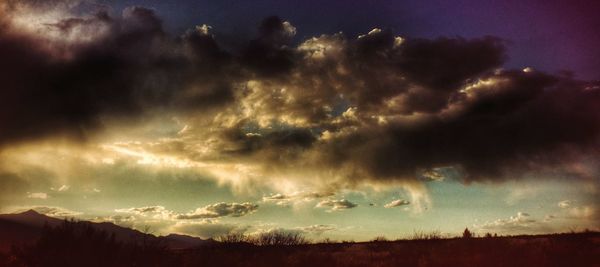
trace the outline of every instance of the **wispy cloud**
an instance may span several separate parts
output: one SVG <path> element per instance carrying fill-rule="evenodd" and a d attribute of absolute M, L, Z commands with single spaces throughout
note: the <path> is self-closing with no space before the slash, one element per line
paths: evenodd
<path fill-rule="evenodd" d="M 316 235 L 320 235 L 328 231 L 333 231 L 337 229 L 338 228 L 334 225 L 318 224 L 314 224 L 316 225 L 304 226 L 306 227 L 301 227 L 295 228 L 302 231 L 303 232 Z"/>
<path fill-rule="evenodd" d="M 47 193 L 39 192 L 36 192 L 32 193 L 27 193 L 27 198 L 40 199 L 47 199 L 48 197 Z"/>

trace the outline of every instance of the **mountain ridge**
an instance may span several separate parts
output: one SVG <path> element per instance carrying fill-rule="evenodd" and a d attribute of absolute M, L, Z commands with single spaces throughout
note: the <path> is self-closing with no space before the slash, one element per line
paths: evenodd
<path fill-rule="evenodd" d="M 12 245 L 18 245 L 31 244 L 41 237 L 43 229 L 46 225 L 50 227 L 56 227 L 62 224 L 67 218 L 62 219 L 51 217 L 31 209 L 26 211 L 18 213 L 0 214 L 0 251 L 8 251 Z M 78 222 L 87 223 L 95 229 L 107 232 L 109 234 L 114 234 L 117 241 L 128 243 L 143 240 L 150 240 L 160 242 L 170 249 L 184 249 L 196 247 L 216 242 L 211 239 L 205 239 L 179 234 L 171 234 L 164 236 L 157 236 L 126 227 L 120 226 L 110 222 L 94 222 L 83 220 L 75 220 Z"/>

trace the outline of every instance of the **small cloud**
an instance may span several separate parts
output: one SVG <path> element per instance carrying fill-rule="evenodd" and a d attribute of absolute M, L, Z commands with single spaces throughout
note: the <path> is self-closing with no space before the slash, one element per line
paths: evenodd
<path fill-rule="evenodd" d="M 398 199 L 384 205 L 385 208 L 390 208 L 403 206 L 408 205 L 411 203 L 407 200 L 402 199 Z"/>
<path fill-rule="evenodd" d="M 64 192 L 64 191 L 68 191 L 70 188 L 70 186 L 68 185 L 63 185 L 58 188 L 51 187 L 50 189 L 53 191 Z"/>
<path fill-rule="evenodd" d="M 340 199 L 342 200 L 324 200 L 318 203 L 315 207 L 321 208 L 322 207 L 330 207 L 332 208 L 328 211 L 335 211 L 349 209 L 357 207 L 357 204 L 351 202 L 345 199 Z"/>
<path fill-rule="evenodd" d="M 558 207 L 563 208 L 567 208 L 571 206 L 572 202 L 569 200 L 563 200 L 558 203 Z"/>
<path fill-rule="evenodd" d="M 445 176 L 440 170 L 436 169 L 433 169 L 429 170 L 425 170 L 418 173 L 419 178 L 426 181 L 443 181 L 445 178 Z"/>
<path fill-rule="evenodd" d="M 276 205 L 283 206 L 287 206 L 291 200 L 291 197 L 279 193 L 277 194 L 276 194 L 268 196 L 264 196 L 262 199 L 263 202 L 268 203 L 275 203 Z"/>
<path fill-rule="evenodd" d="M 29 193 L 28 191 L 27 196 L 27 198 L 40 199 L 47 199 L 48 197 L 47 193 L 39 192 Z"/>
<path fill-rule="evenodd" d="M 546 222 L 554 220 L 556 217 L 556 216 L 552 214 L 549 214 L 544 217 L 544 221 L 546 221 Z"/>

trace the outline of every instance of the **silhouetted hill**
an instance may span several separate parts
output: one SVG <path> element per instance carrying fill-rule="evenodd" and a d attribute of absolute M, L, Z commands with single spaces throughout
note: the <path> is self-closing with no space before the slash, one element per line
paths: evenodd
<path fill-rule="evenodd" d="M 40 237 L 44 225 L 55 227 L 62 224 L 64 220 L 47 216 L 39 213 L 33 210 L 29 210 L 21 213 L 9 214 L 0 214 L 0 251 L 7 251 L 12 244 L 26 244 L 34 242 Z M 200 246 L 214 242 L 211 240 L 205 240 L 198 238 L 189 236 L 172 234 L 158 237 L 150 234 L 143 233 L 137 230 L 119 226 L 109 222 L 102 222 L 98 223 L 84 221 L 88 223 L 95 229 L 107 232 L 109 234 L 114 234 L 116 240 L 127 243 L 136 242 L 143 240 L 148 240 L 154 242 L 159 242 L 165 245 L 169 248 L 178 249 L 185 249 Z"/>

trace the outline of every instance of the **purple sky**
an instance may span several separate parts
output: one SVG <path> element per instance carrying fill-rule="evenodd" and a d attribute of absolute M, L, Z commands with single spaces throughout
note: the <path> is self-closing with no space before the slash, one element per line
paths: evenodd
<path fill-rule="evenodd" d="M 600 79 L 600 53 L 597 48 L 600 43 L 600 19 L 594 15 L 600 13 L 600 4 L 596 1 L 539 1 L 535 0 L 513 1 L 468 0 L 446 1 L 437 0 L 401 1 L 356 0 L 338 1 L 295 0 L 291 1 L 266 0 L 248 1 L 225 0 L 215 1 L 192 1 L 188 0 L 176 1 L 138 0 L 116 1 L 106 1 L 117 10 L 126 6 L 139 5 L 155 8 L 165 21 L 166 27 L 176 34 L 196 24 L 208 24 L 214 27 L 216 32 L 223 35 L 222 40 L 233 37 L 233 43 L 252 38 L 257 25 L 263 17 L 277 15 L 293 23 L 298 29 L 297 42 L 311 36 L 342 31 L 349 35 L 354 35 L 367 32 L 374 27 L 390 28 L 402 36 L 415 37 L 461 36 L 469 38 L 491 35 L 500 37 L 508 41 L 509 57 L 507 67 L 522 68 L 528 66 L 553 73 L 562 70 L 571 70 L 579 79 Z"/>

